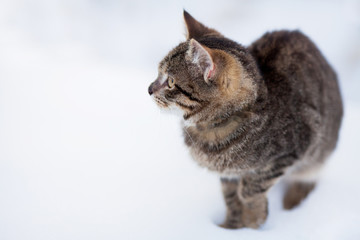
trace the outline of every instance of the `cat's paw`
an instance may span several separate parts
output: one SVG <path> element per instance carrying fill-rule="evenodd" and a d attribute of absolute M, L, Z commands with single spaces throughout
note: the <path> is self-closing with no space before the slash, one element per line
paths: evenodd
<path fill-rule="evenodd" d="M 244 225 L 243 224 L 231 221 L 226 221 L 222 224 L 218 225 L 219 227 L 227 229 L 239 229 L 244 227 Z"/>
<path fill-rule="evenodd" d="M 296 182 L 289 185 L 284 197 L 283 202 L 283 208 L 289 210 L 299 205 L 315 187 L 315 183 L 301 182 Z"/>

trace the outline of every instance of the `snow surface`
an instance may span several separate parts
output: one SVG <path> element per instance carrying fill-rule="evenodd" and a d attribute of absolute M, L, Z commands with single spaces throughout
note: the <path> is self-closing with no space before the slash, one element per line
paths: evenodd
<path fill-rule="evenodd" d="M 234 1 L 114 1 L 89 1 L 1 0 L 0 5 L 0 235 L 0 240 L 99 239 L 343 239 L 360 239 L 360 165 L 358 153 L 360 129 L 360 7 L 359 1 Z M 269 192 L 270 213 L 266 224 L 260 229 L 225 230 L 217 226 L 224 219 L 225 209 L 217 176 L 197 166 L 190 157 L 183 141 L 178 117 L 162 114 L 147 93 L 147 87 L 157 75 L 157 64 L 168 51 L 184 39 L 183 8 L 204 23 L 217 29 L 225 35 L 246 45 L 271 29 L 300 29 L 313 39 L 338 72 L 345 101 L 345 116 L 338 148 L 331 158 L 316 189 L 301 206 L 291 211 L 284 211 L 281 206 L 282 184 L 278 185 Z"/>

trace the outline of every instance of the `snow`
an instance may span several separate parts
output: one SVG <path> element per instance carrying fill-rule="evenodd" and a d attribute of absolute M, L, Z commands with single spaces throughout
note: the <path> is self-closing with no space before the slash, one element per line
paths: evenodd
<path fill-rule="evenodd" d="M 358 1 L 221 1 L 134 1 L 72 1 L 10 0 L 0 2 L 0 240 L 45 239 L 282 239 L 360 239 L 360 193 L 358 185 L 360 181 L 358 154 L 360 127 L 360 80 L 360 5 Z M 195 164 L 184 146 L 178 117 L 161 113 L 147 93 L 147 87 L 157 75 L 157 64 L 168 51 L 184 40 L 183 7 L 196 18 L 240 43 L 248 44 L 267 31 L 277 29 L 300 29 L 312 38 L 338 72 L 345 101 L 345 115 L 338 147 L 325 168 L 315 191 L 296 209 L 287 212 L 281 208 L 282 184 L 275 186 L 269 193 L 269 218 L 261 229 L 226 230 L 216 226 L 223 220 L 225 212 L 218 177 Z"/>

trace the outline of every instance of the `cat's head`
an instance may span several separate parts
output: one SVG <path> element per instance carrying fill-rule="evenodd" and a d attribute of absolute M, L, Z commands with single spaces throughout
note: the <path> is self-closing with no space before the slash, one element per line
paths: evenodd
<path fill-rule="evenodd" d="M 233 107 L 234 103 L 237 102 L 239 107 L 253 100 L 256 96 L 256 87 L 243 65 L 233 54 L 215 47 L 207 46 L 200 42 L 206 42 L 207 39 L 215 39 L 215 43 L 224 38 L 220 33 L 213 29 L 207 27 L 193 18 L 193 17 L 184 10 L 184 17 L 187 29 L 187 41 L 180 44 L 175 48 L 160 62 L 158 70 L 158 77 L 148 88 L 149 93 L 160 107 L 166 109 L 173 109 L 180 110 L 185 120 L 190 120 L 197 121 L 206 119 L 209 114 L 215 114 L 221 109 Z"/>

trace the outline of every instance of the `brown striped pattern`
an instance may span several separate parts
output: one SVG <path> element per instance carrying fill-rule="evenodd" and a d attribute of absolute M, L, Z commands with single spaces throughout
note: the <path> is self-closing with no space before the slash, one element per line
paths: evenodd
<path fill-rule="evenodd" d="M 282 177 L 288 185 L 283 204 L 286 209 L 292 208 L 298 204 L 311 192 L 315 185 L 315 178 L 307 179 L 309 173 L 316 174 L 336 145 L 342 117 L 342 101 L 335 72 L 311 40 L 298 31 L 282 31 L 267 33 L 249 47 L 245 47 L 223 36 L 216 31 L 203 25 L 185 12 L 184 15 L 187 26 L 189 39 L 176 47 L 159 63 L 159 77 L 149 88 L 149 92 L 161 108 L 177 108 L 183 111 L 183 119 L 189 123 L 184 125 L 184 138 L 192 156 L 198 164 L 220 174 L 223 194 L 227 209 L 226 221 L 221 226 L 227 228 L 240 228 L 245 227 L 258 228 L 266 219 L 268 211 L 266 192 Z M 205 60 L 210 63 L 204 71 L 197 63 L 194 47 L 190 42 L 191 37 Z M 175 85 L 168 86 L 166 76 L 175 79 Z M 214 67 L 210 78 L 206 71 L 209 65 Z"/>

